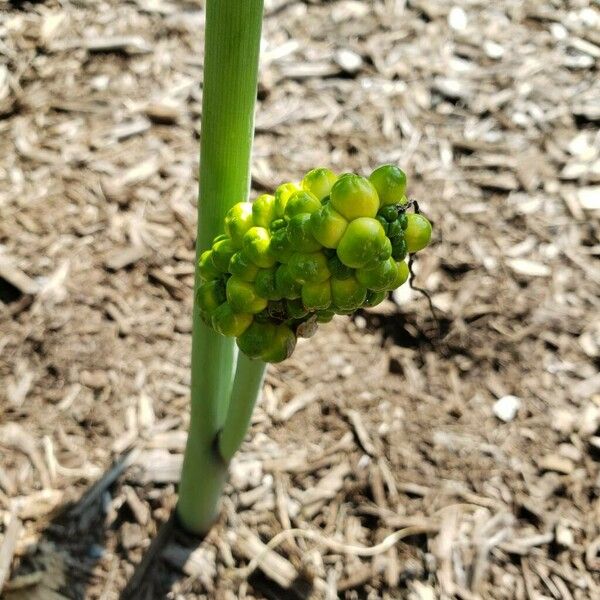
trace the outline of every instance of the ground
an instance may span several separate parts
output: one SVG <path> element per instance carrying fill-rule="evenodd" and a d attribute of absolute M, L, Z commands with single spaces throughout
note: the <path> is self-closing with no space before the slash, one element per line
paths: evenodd
<path fill-rule="evenodd" d="M 364 172 L 383 162 L 397 162 L 410 174 L 410 192 L 434 223 L 434 244 L 417 260 L 413 284 L 431 294 L 433 313 L 424 294 L 405 288 L 375 311 L 335 320 L 299 346 L 291 361 L 271 368 L 250 434 L 232 468 L 219 522 L 201 544 L 168 529 L 189 416 L 190 326 L 202 76 L 203 4 L 164 0 L 15 2 L 0 2 L 0 406 L 0 582 L 7 600 L 115 599 L 127 588 L 138 598 L 333 598 L 600 599 L 600 277 L 599 258 L 600 136 L 600 6 L 593 0 L 503 2 L 411 0 L 313 2 L 267 1 L 253 166 L 254 195 L 319 165 Z M 165 544 L 149 546 L 160 530 Z"/>

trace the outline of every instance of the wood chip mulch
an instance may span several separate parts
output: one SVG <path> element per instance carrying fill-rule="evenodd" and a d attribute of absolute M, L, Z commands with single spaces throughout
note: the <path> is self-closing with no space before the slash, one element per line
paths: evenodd
<path fill-rule="evenodd" d="M 170 0 L 51 0 L 33 3 L 0 1 L 0 592 L 6 600 L 110 600 L 125 596 L 126 585 L 138 599 L 263 599 L 600 599 L 600 181 L 600 6 L 596 0 L 507 0 L 503 2 L 411 0 L 267 1 L 253 171 L 254 193 L 269 189 L 318 165 L 365 172 L 384 162 L 397 162 L 410 174 L 412 195 L 435 224 L 435 244 L 416 261 L 414 285 L 429 291 L 435 314 L 420 292 L 403 288 L 380 308 L 326 325 L 285 364 L 270 369 L 249 437 L 233 464 L 219 522 L 201 544 L 169 529 L 188 422 L 189 357 L 202 68 L 204 5 Z"/>

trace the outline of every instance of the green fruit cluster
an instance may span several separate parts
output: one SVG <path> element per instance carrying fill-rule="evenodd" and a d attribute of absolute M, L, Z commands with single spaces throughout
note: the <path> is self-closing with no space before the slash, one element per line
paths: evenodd
<path fill-rule="evenodd" d="M 201 254 L 199 260 L 200 285 L 197 291 L 197 302 L 203 320 L 221 335 L 236 337 L 239 348 L 250 357 L 269 362 L 280 362 L 292 354 L 298 336 L 308 337 L 314 333 L 318 324 L 330 321 L 335 314 L 349 314 L 362 307 L 372 307 L 383 301 L 387 294 L 407 281 L 409 274 L 406 256 L 427 246 L 431 237 L 431 225 L 423 215 L 407 212 L 406 175 L 397 166 L 385 165 L 377 169 L 367 178 L 351 173 L 338 176 L 326 168 L 313 169 L 306 174 L 300 184 L 284 183 L 271 195 L 263 194 L 253 202 L 239 202 L 229 210 L 224 221 L 224 233 L 215 238 L 212 247 Z"/>

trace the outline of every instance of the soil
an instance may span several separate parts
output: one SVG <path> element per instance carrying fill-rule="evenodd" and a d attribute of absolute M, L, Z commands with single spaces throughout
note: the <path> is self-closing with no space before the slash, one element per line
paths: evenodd
<path fill-rule="evenodd" d="M 204 541 L 188 539 L 170 522 L 189 416 L 190 337 L 204 19 L 203 4 L 160 0 L 49 0 L 45 2 L 0 2 L 0 530 L 0 592 L 6 600 L 157 598 L 499 599 L 600 599 L 600 225 L 600 6 L 593 0 L 481 2 L 477 0 L 267 1 L 253 168 L 253 195 L 320 165 L 366 173 L 383 162 L 397 162 L 409 173 L 411 195 L 434 223 L 434 244 L 415 261 L 413 284 L 432 298 L 406 286 L 377 309 L 334 321 L 298 347 L 292 359 L 271 368 L 248 438 L 232 467 L 219 521 Z"/>

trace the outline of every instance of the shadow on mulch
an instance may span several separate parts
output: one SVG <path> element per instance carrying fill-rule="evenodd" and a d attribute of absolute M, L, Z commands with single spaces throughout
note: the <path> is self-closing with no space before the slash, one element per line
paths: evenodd
<path fill-rule="evenodd" d="M 174 506 L 170 511 L 167 519 L 159 525 L 155 517 L 150 517 L 147 527 L 139 531 L 145 537 L 137 539 L 136 554 L 132 555 L 130 544 L 136 540 L 126 533 L 136 522 L 135 512 L 123 500 L 123 482 L 117 480 L 129 463 L 132 451 L 128 451 L 114 462 L 101 478 L 97 480 L 77 502 L 63 505 L 44 529 L 32 550 L 24 556 L 13 573 L 2 600 L 82 600 L 115 598 L 115 590 L 120 590 L 118 600 L 155 600 L 166 599 L 171 591 L 181 592 L 203 576 L 203 563 L 196 564 L 193 555 L 207 538 L 190 535 L 179 526 Z M 258 570 L 248 577 L 249 586 L 268 600 L 300 600 L 310 597 L 312 590 L 310 582 L 299 576 L 287 590 L 266 577 Z M 177 546 L 176 562 L 182 569 L 193 571 L 187 574 L 169 563 L 164 554 L 171 545 Z M 121 571 L 124 564 L 133 567 L 126 574 Z M 113 485 L 120 489 L 120 493 L 109 494 Z M 111 511 L 116 511 L 114 518 L 108 518 Z M 163 497 L 171 495 L 168 490 L 164 490 Z M 152 529 L 155 524 L 157 528 L 155 534 Z M 151 501 L 147 495 L 144 500 Z"/>
<path fill-rule="evenodd" d="M 170 567 L 161 556 L 168 542 L 175 541 L 180 549 L 192 553 L 203 540 L 191 537 L 178 529 L 173 508 L 168 519 L 160 525 L 149 546 L 142 548 L 148 537 L 146 528 L 138 530 L 145 536 L 137 540 L 142 559 L 123 585 L 123 574 L 119 573 L 119 566 L 124 563 L 133 564 L 130 545 L 136 538 L 126 540 L 127 523 L 136 523 L 136 517 L 125 501 L 115 507 L 113 497 L 108 495 L 116 480 L 115 473 L 121 473 L 132 452 L 127 452 L 116 460 L 99 480 L 75 503 L 69 503 L 61 506 L 41 534 L 31 552 L 27 552 L 13 573 L 9 584 L 0 597 L 4 600 L 86 600 L 90 598 L 114 598 L 114 588 L 121 589 L 120 600 L 153 599 L 165 598 L 177 581 L 184 579 L 186 575 Z M 115 548 L 107 548 L 107 541 L 118 539 Z M 110 511 L 117 511 L 114 519 L 106 519 Z M 147 527 L 152 527 L 152 516 Z M 180 556 L 184 563 L 187 556 Z"/>

